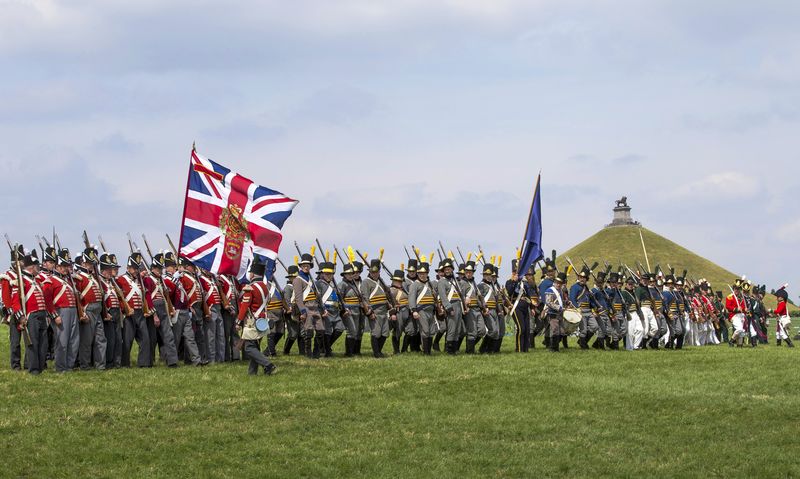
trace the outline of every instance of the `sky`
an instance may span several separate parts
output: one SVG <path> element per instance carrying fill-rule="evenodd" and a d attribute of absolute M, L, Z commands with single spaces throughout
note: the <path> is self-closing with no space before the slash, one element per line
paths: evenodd
<path fill-rule="evenodd" d="M 774 288 L 788 281 L 795 293 L 800 282 L 793 265 L 799 246 L 800 220 L 793 212 L 800 185 L 800 3 L 788 1 L 703 1 L 444 0 L 232 1 L 0 0 L 0 200 L 5 205 L 0 230 L 32 247 L 35 235 L 58 229 L 61 241 L 77 251 L 82 229 L 103 237 L 110 249 L 126 253 L 125 232 L 148 235 L 155 249 L 165 248 L 164 232 L 178 237 L 191 142 L 201 154 L 301 201 L 284 227 L 283 259 L 294 257 L 294 240 L 307 249 L 316 236 L 325 244 L 352 245 L 375 255 L 381 246 L 391 267 L 406 259 L 401 246 L 415 244 L 430 253 L 440 239 L 448 249 L 483 250 L 510 259 L 522 236 L 537 173 L 542 172 L 544 250 L 567 250 L 610 222 L 615 199 L 627 195 L 634 218 L 650 229 L 731 270 Z"/>

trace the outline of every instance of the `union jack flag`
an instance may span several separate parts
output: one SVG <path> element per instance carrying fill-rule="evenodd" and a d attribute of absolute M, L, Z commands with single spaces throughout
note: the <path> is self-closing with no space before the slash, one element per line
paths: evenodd
<path fill-rule="evenodd" d="M 266 262 L 268 275 L 275 269 L 275 261 L 283 237 L 280 230 L 298 202 L 272 189 L 258 185 L 249 179 L 219 164 L 201 156 L 193 149 L 191 154 L 180 241 L 180 255 L 187 258 L 199 267 L 218 274 L 232 274 L 240 278 L 245 276 L 249 264 L 255 256 Z"/>

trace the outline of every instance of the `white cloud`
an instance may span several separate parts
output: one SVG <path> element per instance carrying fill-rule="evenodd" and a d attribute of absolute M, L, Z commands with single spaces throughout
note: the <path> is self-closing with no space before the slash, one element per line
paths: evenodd
<path fill-rule="evenodd" d="M 709 175 L 699 180 L 686 183 L 674 190 L 672 196 L 682 198 L 700 200 L 708 199 L 721 200 L 736 198 L 742 200 L 753 198 L 760 190 L 760 183 L 757 177 L 737 172 L 722 172 Z"/>

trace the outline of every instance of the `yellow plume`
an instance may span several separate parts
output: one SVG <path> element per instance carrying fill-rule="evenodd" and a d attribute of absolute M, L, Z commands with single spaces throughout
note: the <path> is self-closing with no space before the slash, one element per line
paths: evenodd
<path fill-rule="evenodd" d="M 420 261 L 423 262 L 427 262 L 426 258 L 423 254 L 421 257 L 420 255 Z"/>
<path fill-rule="evenodd" d="M 501 266 L 502 262 L 502 255 L 500 255 L 499 257 L 498 255 L 498 260 L 497 267 L 499 268 Z"/>
<path fill-rule="evenodd" d="M 329 262 L 330 260 L 330 252 L 331 251 L 327 250 L 325 252 L 325 258 L 326 262 Z"/>
<path fill-rule="evenodd" d="M 401 271 L 405 271 L 405 268 L 404 263 L 400 263 L 400 269 Z"/>
<path fill-rule="evenodd" d="M 313 245 L 312 244 L 310 251 L 310 253 L 312 257 L 314 256 L 316 251 L 316 247 Z"/>
<path fill-rule="evenodd" d="M 338 252 L 335 250 L 334 249 L 333 260 L 334 265 L 338 264 L 337 263 Z"/>
<path fill-rule="evenodd" d="M 299 261 L 299 257 L 298 256 L 294 256 L 294 261 L 295 265 L 297 265 Z"/>
<path fill-rule="evenodd" d="M 414 248 L 414 250 L 417 256 L 421 255 L 420 254 L 420 249 L 418 248 Z"/>
<path fill-rule="evenodd" d="M 379 251 L 379 260 L 383 261 L 384 252 L 384 248 L 380 248 Z"/>
<path fill-rule="evenodd" d="M 369 255 L 367 252 L 364 252 L 363 255 L 365 260 L 368 259 Z"/>
<path fill-rule="evenodd" d="M 521 257 L 521 250 L 518 248 L 516 248 L 516 253 L 517 259 L 518 261 Z"/>
<path fill-rule="evenodd" d="M 490 263 L 493 265 L 495 265 L 496 258 L 497 257 L 493 255 L 490 259 Z"/>
<path fill-rule="evenodd" d="M 478 253 L 476 260 L 478 262 L 480 262 L 483 258 L 483 253 Z"/>
<path fill-rule="evenodd" d="M 569 275 L 573 270 L 573 269 L 572 265 L 568 265 L 566 274 Z"/>
<path fill-rule="evenodd" d="M 435 252 L 431 252 L 429 256 L 430 264 L 432 264 L 434 260 L 435 256 Z"/>
<path fill-rule="evenodd" d="M 355 259 L 355 252 L 352 246 L 348 246 L 347 251 L 348 259 L 350 263 L 354 263 Z"/>
<path fill-rule="evenodd" d="M 448 251 L 448 258 L 453 259 L 454 259 L 454 256 L 452 251 Z"/>
<path fill-rule="evenodd" d="M 472 252 L 468 252 L 467 261 L 471 261 L 473 254 Z"/>

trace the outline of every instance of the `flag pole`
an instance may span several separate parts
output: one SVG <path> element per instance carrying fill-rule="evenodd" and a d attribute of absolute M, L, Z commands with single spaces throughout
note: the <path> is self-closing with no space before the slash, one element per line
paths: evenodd
<path fill-rule="evenodd" d="M 191 175 L 192 167 L 192 160 L 194 155 L 196 151 L 196 145 L 194 141 L 193 142 L 192 149 L 190 155 L 190 162 L 189 167 L 187 173 L 187 177 L 185 193 L 183 210 L 179 237 L 178 250 L 177 252 L 178 256 L 177 260 L 180 256 L 180 250 L 182 246 L 183 230 L 183 224 L 186 217 L 186 213 L 188 205 L 188 194 Z"/>
<path fill-rule="evenodd" d="M 651 270 L 649 260 L 644 241 L 642 233 L 640 228 L 639 233 L 641 242 L 645 258 L 648 271 L 649 273 Z"/>

